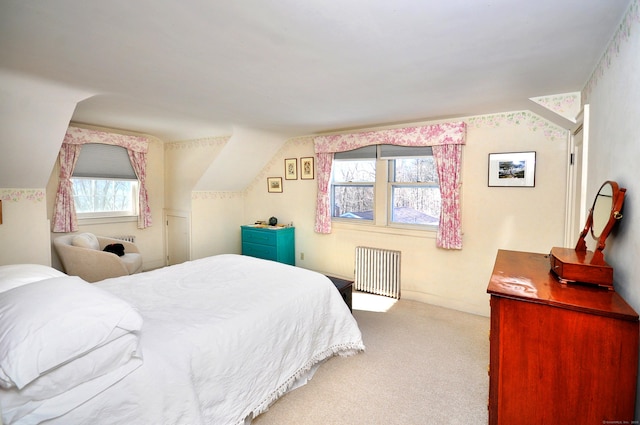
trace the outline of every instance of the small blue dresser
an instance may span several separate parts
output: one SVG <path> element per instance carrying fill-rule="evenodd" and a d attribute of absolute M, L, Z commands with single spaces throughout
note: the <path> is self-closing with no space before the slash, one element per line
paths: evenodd
<path fill-rule="evenodd" d="M 291 265 L 295 265 L 295 227 L 274 227 L 270 226 L 262 227 L 247 225 L 241 226 L 242 248 L 242 254 L 255 257 L 279 262 Z"/>

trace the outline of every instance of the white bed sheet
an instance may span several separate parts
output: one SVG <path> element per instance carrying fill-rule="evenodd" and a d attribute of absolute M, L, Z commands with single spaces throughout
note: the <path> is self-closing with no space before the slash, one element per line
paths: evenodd
<path fill-rule="evenodd" d="M 156 425 L 243 424 L 264 411 L 318 363 L 334 355 L 352 355 L 364 349 L 361 333 L 348 308 L 331 282 L 322 274 L 269 261 L 238 255 L 219 255 L 141 274 L 105 280 L 96 285 L 121 297 L 138 308 L 144 319 L 140 345 L 144 361 L 142 366 L 120 381 L 83 405 L 63 416 L 47 422 L 53 424 L 152 424 Z"/>

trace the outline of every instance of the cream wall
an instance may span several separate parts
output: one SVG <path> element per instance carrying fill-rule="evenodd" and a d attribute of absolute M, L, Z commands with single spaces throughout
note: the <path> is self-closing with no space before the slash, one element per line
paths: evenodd
<path fill-rule="evenodd" d="M 0 200 L 2 200 L 2 223 L 0 227 L 0 265 L 23 263 L 31 263 L 47 265 L 51 265 L 51 258 L 49 248 L 49 239 L 50 225 L 47 217 L 45 189 L 0 189 Z"/>
<path fill-rule="evenodd" d="M 165 167 L 164 171 L 165 185 L 165 210 L 191 211 L 191 193 L 195 186 L 228 141 L 229 136 L 186 141 L 165 143 Z"/>
<path fill-rule="evenodd" d="M 627 189 L 622 221 L 608 239 L 605 251 L 605 260 L 614 267 L 614 287 L 636 311 L 640 312 L 640 239 L 640 181 L 638 177 L 638 169 L 640 162 L 640 129 L 637 124 L 640 113 L 640 31 L 640 6 L 638 0 L 634 0 L 607 50 L 585 88 L 583 95 L 591 110 L 588 174 L 588 196 L 592 200 L 600 186 L 606 180 L 614 180 Z M 636 400 L 636 419 L 640 418 L 640 392 Z"/>
<path fill-rule="evenodd" d="M 104 236 L 135 235 L 137 244 L 143 256 L 143 269 L 148 270 L 166 265 L 165 264 L 163 213 L 164 203 L 164 146 L 162 141 L 151 136 L 146 136 L 149 141 L 149 149 L 147 155 L 147 177 L 146 181 L 152 218 L 152 226 L 145 229 L 137 229 L 137 221 L 111 222 L 104 223 L 98 221 L 86 222 L 80 221 L 78 233 L 83 232 L 89 232 Z M 46 217 L 51 221 L 53 214 L 53 210 L 59 179 L 59 164 L 57 160 L 46 189 Z M 50 249 L 51 263 L 55 268 L 62 269 L 61 265 L 54 248 L 49 244 Z M 132 134 L 116 130 L 96 127 L 82 126 L 89 128 L 105 131 L 118 132 L 126 134 Z M 50 233 L 51 241 L 64 233 Z"/>
<path fill-rule="evenodd" d="M 240 230 L 240 225 L 244 224 L 243 218 L 244 198 L 244 192 L 216 192 L 198 191 L 192 193 L 192 258 L 195 259 L 217 254 L 230 253 L 241 253 Z"/>
<path fill-rule="evenodd" d="M 640 130 L 637 119 L 640 115 L 640 25 L 638 17 L 638 2 L 635 1 L 605 55 L 585 89 L 586 102 L 590 104 L 591 113 L 588 176 L 588 198 L 592 201 L 602 183 L 607 180 L 614 180 L 627 189 L 622 219 L 612 235 L 608 238 L 605 253 L 605 260 L 613 266 L 616 291 L 620 292 L 636 311 L 640 311 L 640 216 L 640 181 L 638 177 L 638 169 L 640 162 Z"/>
<path fill-rule="evenodd" d="M 275 216 L 283 223 L 293 222 L 296 229 L 296 265 L 345 278 L 353 278 L 355 247 L 361 245 L 401 250 L 402 297 L 484 315 L 490 314 L 486 288 L 497 250 L 508 249 L 547 253 L 552 246 L 561 246 L 563 242 L 567 144 L 568 133 L 528 111 L 466 118 L 468 126 L 467 141 L 463 155 L 462 217 L 464 237 L 462 251 L 435 248 L 435 233 L 410 231 L 361 225 L 334 224 L 332 234 L 322 235 L 313 232 L 317 180 L 283 180 L 283 193 L 267 193 L 266 177 L 284 177 L 284 159 L 313 156 L 313 141 L 311 137 L 292 139 L 279 151 L 247 190 L 244 215 L 246 223 Z M 537 151 L 536 187 L 532 188 L 487 188 L 487 169 L 489 152 Z"/>

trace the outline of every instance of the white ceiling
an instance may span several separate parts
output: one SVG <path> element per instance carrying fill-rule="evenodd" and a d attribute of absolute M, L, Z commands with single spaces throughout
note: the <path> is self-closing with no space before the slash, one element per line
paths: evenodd
<path fill-rule="evenodd" d="M 74 121 L 148 133 L 169 141 L 231 134 L 236 126 L 296 135 L 385 124 L 526 109 L 531 97 L 581 91 L 615 32 L 631 0 L 277 0 L 192 0 L 170 1 L 146 0 L 2 0 L 0 7 L 0 70 L 22 73 L 93 95 L 78 104 L 73 117 Z"/>

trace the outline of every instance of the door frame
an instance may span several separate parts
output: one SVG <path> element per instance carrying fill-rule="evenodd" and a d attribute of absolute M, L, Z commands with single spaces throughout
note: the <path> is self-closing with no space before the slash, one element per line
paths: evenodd
<path fill-rule="evenodd" d="M 586 221 L 588 213 L 588 209 L 586 201 L 587 193 L 587 182 L 589 135 L 589 119 L 590 113 L 589 104 L 585 104 L 578 118 L 576 126 L 571 132 L 568 142 L 568 154 L 567 189 L 564 244 L 567 248 L 574 247 Z"/>

